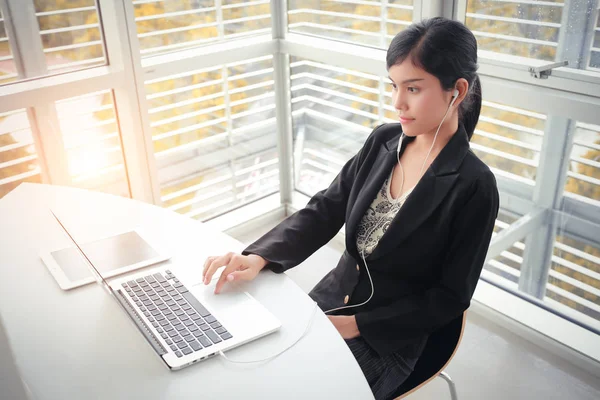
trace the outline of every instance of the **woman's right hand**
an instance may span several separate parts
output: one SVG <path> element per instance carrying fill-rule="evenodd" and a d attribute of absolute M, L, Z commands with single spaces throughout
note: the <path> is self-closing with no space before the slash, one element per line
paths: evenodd
<path fill-rule="evenodd" d="M 208 257 L 204 264 L 203 275 L 202 275 L 204 284 L 207 285 L 211 282 L 212 277 L 219 267 L 226 266 L 221 274 L 215 288 L 215 294 L 219 294 L 225 282 L 231 282 L 239 280 L 249 281 L 253 280 L 268 262 L 260 256 L 252 254 L 246 256 L 231 252 L 225 255 L 214 257 Z"/>

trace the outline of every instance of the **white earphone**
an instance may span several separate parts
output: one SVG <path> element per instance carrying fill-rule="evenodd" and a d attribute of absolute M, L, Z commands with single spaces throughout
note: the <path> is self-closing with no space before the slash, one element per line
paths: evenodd
<path fill-rule="evenodd" d="M 459 90 L 458 89 L 454 89 L 452 97 L 452 100 L 450 104 L 449 108 L 452 107 L 459 94 Z"/>

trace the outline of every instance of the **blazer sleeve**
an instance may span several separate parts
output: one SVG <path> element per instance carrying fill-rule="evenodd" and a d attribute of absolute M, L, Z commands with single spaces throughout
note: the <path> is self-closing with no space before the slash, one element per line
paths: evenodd
<path fill-rule="evenodd" d="M 378 126 L 372 132 L 359 152 L 346 163 L 328 188 L 317 193 L 312 197 L 306 207 L 298 211 L 287 218 L 270 231 L 246 248 L 242 253 L 243 255 L 252 254 L 260 255 L 270 263 L 266 266 L 278 274 L 299 264 L 334 237 L 344 224 L 349 194 L 358 171 L 374 141 L 375 132 L 382 126 Z"/>
<path fill-rule="evenodd" d="M 389 305 L 355 314 L 361 337 L 382 356 L 399 350 L 417 338 L 422 337 L 445 325 L 462 314 L 469 306 L 485 260 L 499 206 L 499 197 L 494 176 L 488 170 L 485 175 L 474 181 L 475 188 L 466 203 L 453 218 L 450 240 L 440 278 L 436 285 L 423 292 L 405 296 Z"/>

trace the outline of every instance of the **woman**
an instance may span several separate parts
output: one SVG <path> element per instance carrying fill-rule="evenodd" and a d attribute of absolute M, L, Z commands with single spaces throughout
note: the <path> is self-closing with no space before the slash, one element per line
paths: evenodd
<path fill-rule="evenodd" d="M 498 194 L 495 179 L 488 167 L 469 150 L 469 142 L 478 120 L 481 107 L 481 89 L 477 73 L 477 45 L 474 35 L 461 23 L 441 18 L 434 18 L 410 26 L 393 39 L 387 53 L 387 66 L 392 88 L 393 105 L 397 111 L 400 123 L 384 124 L 373 131 L 358 154 L 348 161 L 328 188 L 316 194 L 305 208 L 292 215 L 246 249 L 243 253 L 208 258 L 204 267 L 205 282 L 209 282 L 217 267 L 226 266 L 216 286 L 217 294 L 227 281 L 251 280 L 265 267 L 279 273 L 297 265 L 326 243 L 346 224 L 346 249 L 337 266 L 318 283 L 310 294 L 322 310 L 332 312 L 329 318 L 351 349 L 377 399 L 389 398 L 413 370 L 430 333 L 459 317 L 468 308 L 482 268 L 498 211 Z"/>

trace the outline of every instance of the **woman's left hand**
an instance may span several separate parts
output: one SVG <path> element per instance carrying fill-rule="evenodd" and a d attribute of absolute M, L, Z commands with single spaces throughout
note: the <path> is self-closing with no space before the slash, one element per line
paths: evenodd
<path fill-rule="evenodd" d="M 344 339 L 351 339 L 360 336 L 360 333 L 356 321 L 355 316 L 328 316 L 329 319 Z"/>

